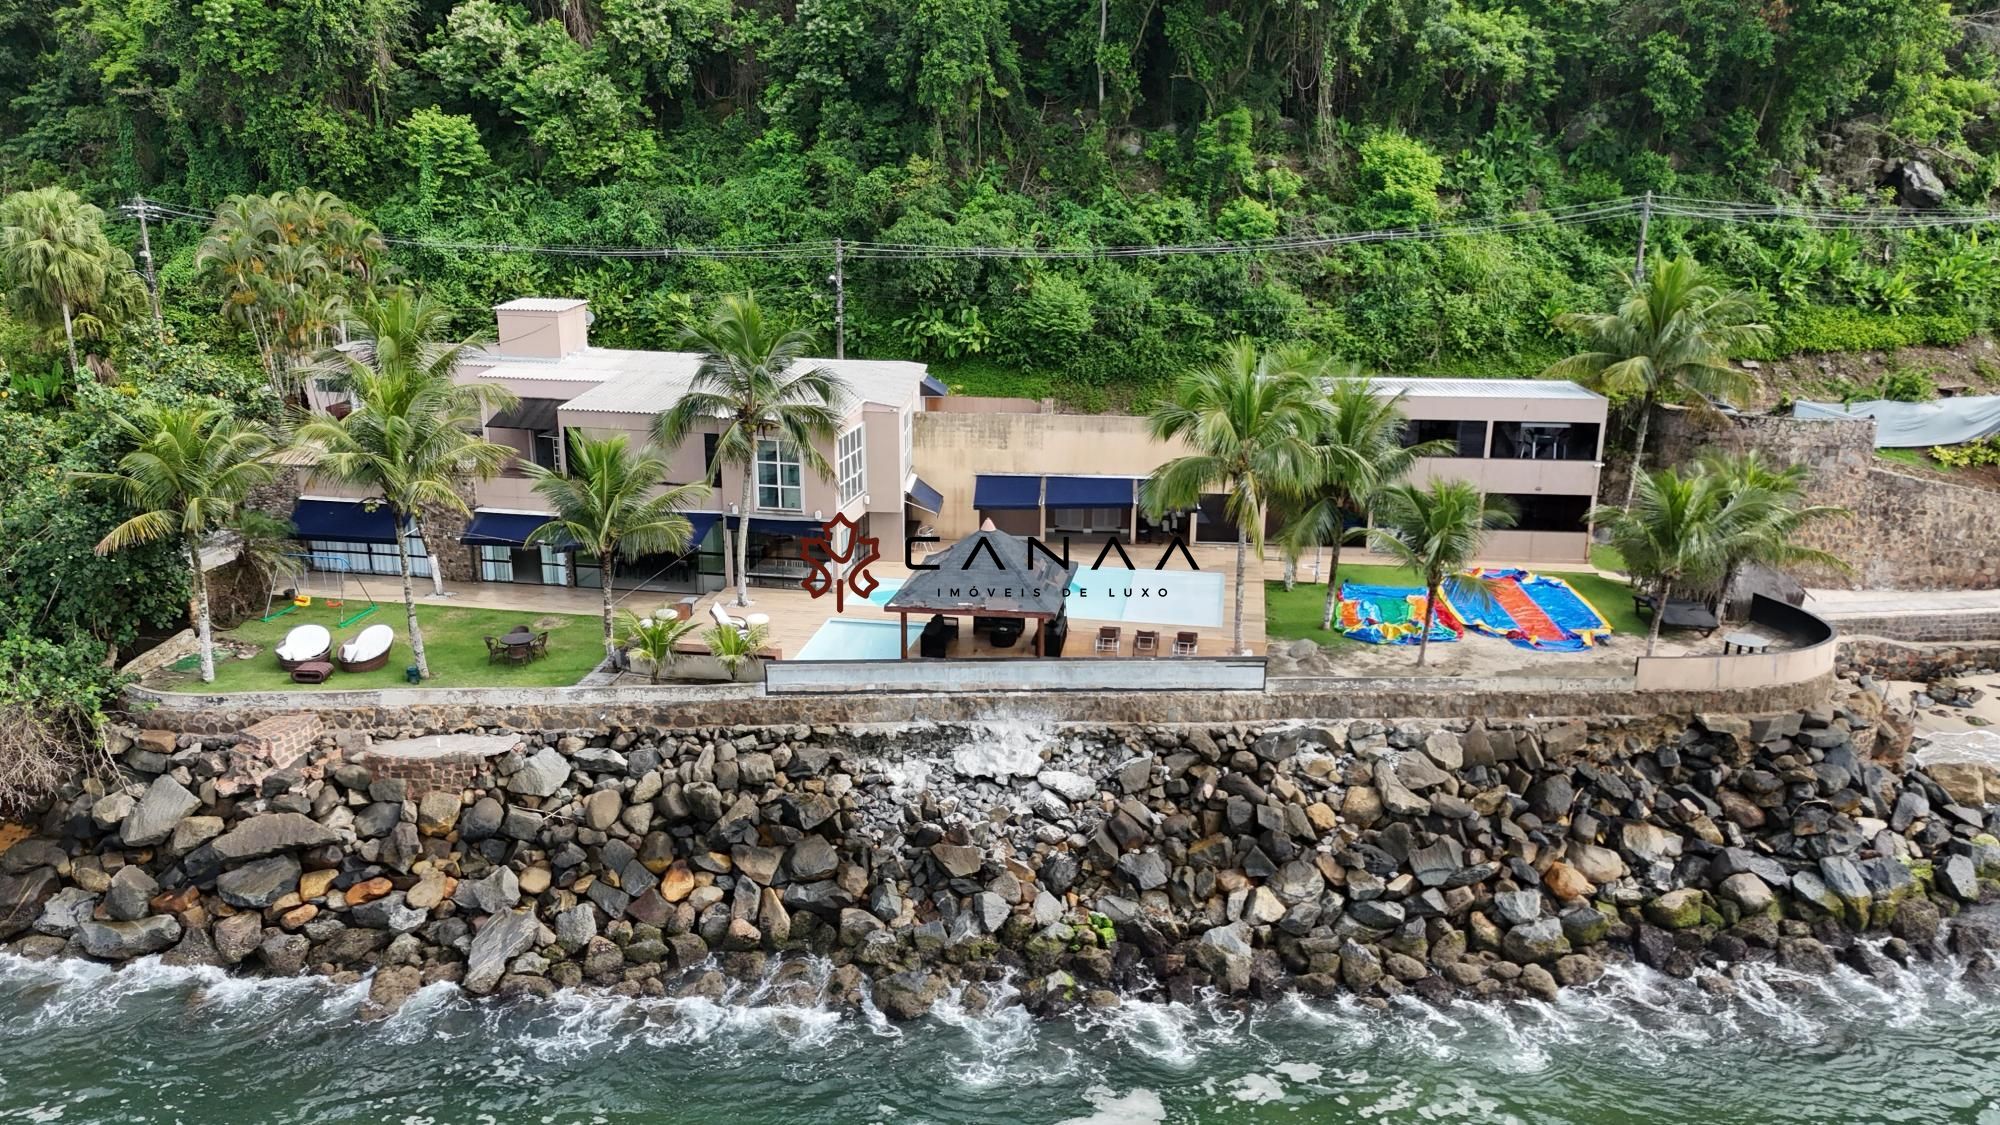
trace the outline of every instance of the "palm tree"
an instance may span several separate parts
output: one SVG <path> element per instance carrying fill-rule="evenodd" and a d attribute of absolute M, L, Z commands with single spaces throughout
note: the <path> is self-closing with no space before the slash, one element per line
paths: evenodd
<path fill-rule="evenodd" d="M 635 654 L 647 661 L 649 682 L 657 684 L 662 673 L 677 661 L 677 645 L 704 625 L 704 621 L 696 618 L 681 618 L 665 613 L 663 608 L 662 615 L 655 617 L 639 617 L 630 615 L 625 643 L 628 653 Z"/>
<path fill-rule="evenodd" d="M 415 606 L 411 561 L 403 525 L 429 504 L 470 514 L 455 485 L 465 477 L 489 478 L 514 456 L 514 450 L 480 436 L 480 425 L 493 388 L 452 382 L 401 364 L 379 371 L 357 364 L 348 374 L 353 410 L 342 419 L 318 412 L 298 427 L 297 443 L 314 456 L 313 474 L 373 491 L 375 502 L 387 505 L 395 520 L 402 590 L 410 642 L 421 676 L 430 675 Z"/>
<path fill-rule="evenodd" d="M 742 469 L 740 523 L 734 548 L 738 606 L 750 606 L 746 571 L 749 520 L 753 505 L 757 457 L 760 443 L 771 440 L 796 453 L 802 465 L 825 479 L 832 471 L 815 442 L 831 439 L 837 431 L 844 403 L 852 397 L 845 380 L 823 365 L 802 363 L 811 339 L 805 331 L 783 327 L 767 318 L 751 294 L 726 296 L 710 321 L 685 333 L 685 344 L 703 356 L 686 393 L 655 420 L 655 439 L 664 448 L 673 448 L 702 425 L 720 425 L 712 474 L 723 464 Z"/>
<path fill-rule="evenodd" d="M 1826 551 L 1802 545 L 1798 540 L 1801 531 L 1814 522 L 1851 519 L 1851 512 L 1844 507 L 1804 503 L 1810 471 L 1806 465 L 1796 463 L 1779 468 L 1755 450 L 1737 455 L 1711 449 L 1703 453 L 1696 464 L 1699 471 L 1718 480 L 1728 502 L 1755 506 L 1747 510 L 1745 532 L 1724 546 L 1719 588 L 1726 594 L 1743 565 L 1755 562 L 1771 567 L 1815 566 L 1847 574 L 1851 569 L 1845 561 Z"/>
<path fill-rule="evenodd" d="M 13 193 L 0 203 L 0 275 L 16 308 L 36 324 L 51 328 L 61 322 L 71 377 L 80 369 L 76 341 L 79 328 L 101 336 L 110 320 L 134 307 L 138 298 L 132 260 L 125 252 L 111 245 L 102 228 L 103 212 L 66 188 L 52 186 Z"/>
<path fill-rule="evenodd" d="M 113 415 L 112 421 L 133 446 L 119 461 L 117 473 L 75 473 L 78 478 L 109 482 L 136 513 L 106 534 L 94 549 L 100 555 L 176 535 L 192 576 L 194 621 L 199 643 L 201 680 L 206 683 L 215 679 L 208 579 L 201 562 L 202 544 L 212 534 L 239 527 L 240 507 L 252 490 L 275 479 L 278 471 L 271 458 L 278 445 L 267 431 L 215 407 L 142 405 L 133 417 Z"/>
<path fill-rule="evenodd" d="M 615 634 L 612 570 L 616 558 L 687 551 L 692 545 L 692 524 L 677 510 L 706 501 L 710 487 L 706 480 L 653 491 L 667 479 L 669 460 L 650 446 L 634 452 L 627 434 L 592 439 L 573 429 L 567 435 L 567 472 L 559 472 L 532 463 L 521 466 L 534 481 L 534 488 L 557 514 L 527 537 L 527 545 L 571 543 L 596 557 L 603 567 L 602 596 L 603 633 L 607 659 L 615 661 L 620 651 Z"/>
<path fill-rule="evenodd" d="M 1300 493 L 1313 474 L 1315 456 L 1310 442 L 1320 413 L 1321 392 L 1315 381 L 1326 364 L 1319 352 L 1304 346 L 1284 346 L 1261 352 L 1248 339 L 1238 339 L 1218 361 L 1187 371 L 1147 418 L 1151 436 L 1162 441 L 1182 441 L 1197 451 L 1160 466 L 1144 484 L 1141 500 L 1151 517 L 1159 520 L 1169 509 L 1194 508 L 1205 490 L 1221 489 L 1227 492 L 1226 511 L 1238 529 L 1234 599 L 1233 652 L 1245 654 L 1243 619 L 1248 552 L 1253 545 L 1262 556 L 1264 515 L 1275 499 Z"/>
<path fill-rule="evenodd" d="M 449 308 L 425 294 L 400 288 L 370 297 L 346 317 L 348 341 L 326 350 L 320 359 L 305 369 L 305 374 L 350 394 L 362 375 L 396 374 L 449 383 L 466 355 L 485 339 L 480 333 L 452 341 L 446 336 L 451 316 Z M 513 404 L 513 396 L 499 386 L 468 383 L 469 390 L 488 410 Z M 444 591 L 442 572 L 432 567 L 433 592 L 441 597 Z M 409 513 L 428 543 L 423 511 Z M 283 313 L 273 317 L 271 323 L 283 328 Z"/>
<path fill-rule="evenodd" d="M 1330 629 L 1338 603 L 1340 546 L 1360 538 L 1371 519 L 1374 502 L 1381 489 L 1407 475 L 1419 458 L 1452 455 L 1454 444 L 1444 440 L 1405 446 L 1403 438 L 1402 394 L 1383 395 L 1372 381 L 1351 370 L 1329 386 L 1325 411 L 1313 436 L 1313 473 L 1290 521 L 1279 535 L 1288 553 L 1294 555 L 1307 547 L 1330 543 L 1334 546 L 1320 629 Z M 1359 522 L 1350 528 L 1350 516 Z"/>
<path fill-rule="evenodd" d="M 1478 555 L 1486 531 L 1512 526 L 1516 515 L 1504 502 L 1491 499 L 1469 482 L 1439 479 L 1423 487 L 1405 483 L 1391 485 L 1379 495 L 1376 509 L 1381 524 L 1370 533 L 1370 545 L 1392 555 L 1405 567 L 1419 574 L 1427 596 L 1419 648 L 1418 667 L 1426 663 L 1429 638 L 1445 579 L 1466 570 Z"/>
<path fill-rule="evenodd" d="M 1751 388 L 1751 376 L 1730 364 L 1731 357 L 1770 341 L 1770 327 L 1754 321 L 1756 302 L 1749 293 L 1716 287 L 1693 258 L 1685 256 L 1666 261 L 1634 285 L 1617 311 L 1609 313 L 1567 313 L 1556 317 L 1556 327 L 1578 338 L 1586 349 L 1546 368 L 1544 377 L 1576 379 L 1615 399 L 1631 400 L 1638 411 L 1631 475 L 1623 507 L 1632 507 L 1654 406 L 1664 400 L 1685 400 L 1695 411 L 1714 414 L 1710 396 L 1737 401 Z"/>
<path fill-rule="evenodd" d="M 754 668 L 759 660 L 758 654 L 768 643 L 769 627 L 763 623 L 745 628 L 718 625 L 705 629 L 702 637 L 714 658 L 732 680 L 740 679 L 742 670 L 747 667 Z"/>
<path fill-rule="evenodd" d="M 1766 497 L 1754 492 L 1733 495 L 1722 477 L 1696 469 L 1685 474 L 1672 468 L 1638 472 L 1635 502 L 1628 508 L 1599 507 L 1591 518 L 1606 529 L 1611 545 L 1622 553 L 1628 572 L 1648 589 L 1654 602 L 1646 653 L 1653 655 L 1668 602 L 1676 588 L 1718 581 L 1757 523 L 1767 518 Z"/>

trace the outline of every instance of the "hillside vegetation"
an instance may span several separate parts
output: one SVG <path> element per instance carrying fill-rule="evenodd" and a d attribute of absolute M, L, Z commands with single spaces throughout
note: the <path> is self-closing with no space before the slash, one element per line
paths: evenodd
<path fill-rule="evenodd" d="M 589 297 L 601 343 L 658 346 L 721 292 L 746 288 L 828 332 L 834 301 L 828 257 L 610 258 L 507 253 L 484 244 L 783 246 L 839 238 L 939 249 L 1236 242 L 1554 213 L 1644 193 L 1827 206 L 1985 209 L 2000 177 L 1991 112 L 1999 99 L 1989 18 L 1959 4 L 1880 0 L 1361 0 L 1343 5 L 1287 0 L 802 0 L 725 5 L 714 0 L 359 0 L 346 4 L 204 0 L 13 2 L 0 7 L 0 172 L 9 190 L 59 181 L 107 208 L 140 193 L 205 215 L 232 194 L 309 187 L 338 193 L 393 237 L 476 245 L 391 248 L 394 266 L 481 325 L 487 303 L 528 292 Z M 1548 325 L 1555 313 L 1604 305 L 1631 264 L 1639 222 L 1625 214 L 1604 222 L 1544 221 L 1524 230 L 1299 252 L 1061 261 L 926 255 L 846 264 L 848 352 L 923 357 L 971 389 L 1123 402 L 1230 336 L 1312 338 L 1374 370 L 1531 375 L 1563 351 Z M 1877 231 L 1655 217 L 1647 235 L 1659 253 L 1687 252 L 1764 298 L 1779 354 L 1954 344 L 1988 327 L 2000 278 L 1990 243 L 1971 231 Z M 166 316 L 180 339 L 247 352 L 192 263 L 203 222 L 155 225 Z M 17 330 L 0 351 L 16 367 L 36 342 Z"/>

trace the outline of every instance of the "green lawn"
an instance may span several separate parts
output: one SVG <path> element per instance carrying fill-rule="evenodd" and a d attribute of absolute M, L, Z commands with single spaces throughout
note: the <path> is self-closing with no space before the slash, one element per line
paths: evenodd
<path fill-rule="evenodd" d="M 1324 584 L 1300 582 L 1288 593 L 1280 582 L 1267 582 L 1265 594 L 1266 633 L 1268 637 L 1286 639 L 1309 638 L 1328 646 L 1357 643 L 1336 632 L 1318 629 L 1325 596 Z M 1633 607 L 1630 588 L 1623 581 L 1588 572 L 1537 571 L 1564 580 L 1603 614 L 1617 635 L 1643 636 L 1647 628 Z M 1343 563 L 1338 574 L 1341 580 L 1373 585 L 1419 587 L 1422 583 L 1414 572 L 1396 566 Z"/>
<path fill-rule="evenodd" d="M 218 635 L 216 681 L 202 686 L 191 659 L 154 681 L 156 686 L 182 691 L 329 690 L 406 686 L 405 671 L 412 661 L 407 639 L 405 612 L 400 602 L 385 601 L 372 614 L 341 628 L 339 622 L 359 608 L 353 601 L 340 611 L 316 603 L 267 622 L 252 620 Z M 573 685 L 604 659 L 599 617 L 422 605 L 417 607 L 431 673 L 426 687 L 536 687 Z M 389 624 L 398 634 L 387 665 L 377 671 L 352 674 L 336 671 L 324 685 L 294 685 L 270 652 L 291 628 L 307 623 L 325 625 L 333 635 L 335 650 L 370 624 Z M 548 656 L 523 666 L 489 662 L 483 637 L 503 635 L 519 623 L 549 632 Z M 254 651 L 246 659 L 235 656 L 226 642 Z"/>

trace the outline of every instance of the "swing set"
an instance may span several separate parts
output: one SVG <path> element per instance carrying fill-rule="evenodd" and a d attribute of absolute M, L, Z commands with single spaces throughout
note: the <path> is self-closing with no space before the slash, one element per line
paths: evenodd
<path fill-rule="evenodd" d="M 325 553 L 303 553 L 283 556 L 287 565 L 279 568 L 268 596 L 266 610 L 260 621 L 269 622 L 318 603 L 341 616 L 334 628 L 343 628 L 374 613 L 378 606 L 344 556 Z M 350 601 L 348 590 L 351 581 L 356 596 Z"/>

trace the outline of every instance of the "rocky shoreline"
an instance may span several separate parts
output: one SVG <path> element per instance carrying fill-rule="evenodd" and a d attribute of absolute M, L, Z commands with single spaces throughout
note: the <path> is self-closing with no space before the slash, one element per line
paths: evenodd
<path fill-rule="evenodd" d="M 247 973 L 370 978 L 366 1016 L 382 1016 L 433 981 L 502 997 L 584 987 L 623 996 L 720 996 L 732 981 L 764 981 L 769 1004 L 870 1004 L 895 1020 L 919 1017 L 950 990 L 965 1004 L 1022 1003 L 1039 1013 L 1120 1003 L 1120 997 L 1282 996 L 1550 998 L 1627 958 L 1676 976 L 1727 992 L 1730 967 L 1766 961 L 1809 972 L 1845 963 L 1869 974 L 1954 952 L 1970 977 L 2000 978 L 2000 924 L 1965 908 L 2000 894 L 2000 774 L 1967 762 L 1920 769 L 1907 762 L 1909 716 L 1884 712 L 1879 692 L 1849 680 L 1827 706 L 1760 717 L 1700 716 L 1692 721 L 1338 723 L 1242 726 L 480 731 L 496 749 L 462 785 L 402 775 L 353 732 L 310 738 L 289 761 L 254 740 L 135 731 L 117 734 L 125 776 L 73 785 L 0 854 L 0 944 L 18 955 L 224 966 Z"/>

